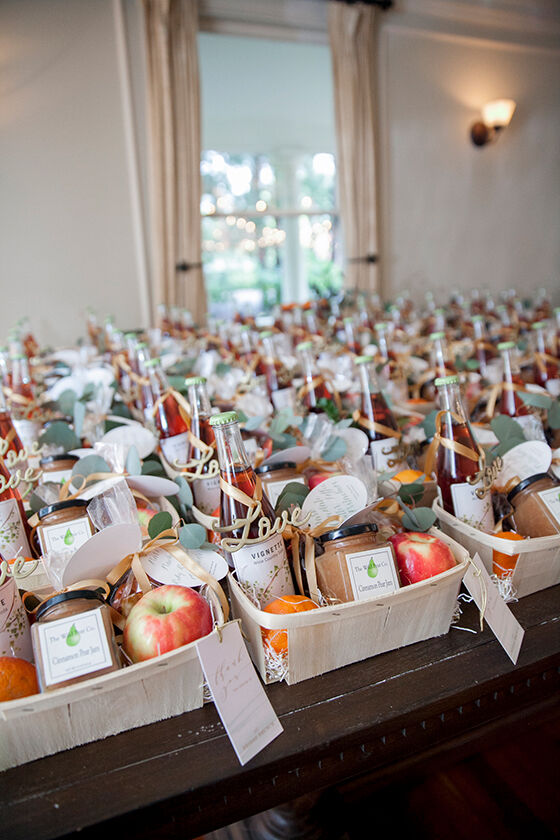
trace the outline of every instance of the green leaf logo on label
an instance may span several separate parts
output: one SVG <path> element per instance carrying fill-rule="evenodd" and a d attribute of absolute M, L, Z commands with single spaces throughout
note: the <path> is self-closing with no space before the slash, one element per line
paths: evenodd
<path fill-rule="evenodd" d="M 377 577 L 378 573 L 378 569 L 374 561 L 374 557 L 371 557 L 368 566 L 367 573 L 370 578 L 374 578 Z"/>
<path fill-rule="evenodd" d="M 74 537 L 69 527 L 64 537 L 64 544 L 68 546 L 72 545 L 74 541 Z"/>
<path fill-rule="evenodd" d="M 70 629 L 67 635 L 66 640 L 66 644 L 71 647 L 75 646 L 79 643 L 80 639 L 80 634 L 77 629 L 75 624 L 73 624 Z"/>

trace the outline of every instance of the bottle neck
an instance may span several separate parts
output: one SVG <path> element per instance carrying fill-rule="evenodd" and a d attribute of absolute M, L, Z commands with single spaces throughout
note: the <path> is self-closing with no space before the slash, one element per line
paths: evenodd
<path fill-rule="evenodd" d="M 203 383 L 188 385 L 188 400 L 194 417 L 199 417 L 208 418 L 211 414 L 211 407 L 205 384 Z"/>
<path fill-rule="evenodd" d="M 445 375 L 447 367 L 446 363 L 448 354 L 443 338 L 433 339 L 432 354 L 432 366 L 442 374 L 440 375 Z"/>
<path fill-rule="evenodd" d="M 388 346 L 387 333 L 383 330 L 378 330 L 377 333 L 378 345 L 380 356 L 386 361 L 389 357 L 389 350 Z"/>
<path fill-rule="evenodd" d="M 262 339 L 262 343 L 265 356 L 265 361 L 269 363 L 274 361 L 276 355 L 276 351 L 274 346 L 274 342 L 272 336 L 267 336 Z"/>
<path fill-rule="evenodd" d="M 380 393 L 381 390 L 375 369 L 373 363 L 365 363 L 357 366 L 359 373 L 362 391 L 363 394 L 367 396 L 371 394 L 375 394 Z"/>
<path fill-rule="evenodd" d="M 483 322 L 477 319 L 473 321 L 473 328 L 474 336 L 476 340 L 482 340 L 484 336 L 484 331 Z"/>
<path fill-rule="evenodd" d="M 219 426 L 213 426 L 216 441 L 218 457 L 220 469 L 226 479 L 232 474 L 252 469 L 250 462 L 246 453 L 238 422 L 234 422 Z"/>
<path fill-rule="evenodd" d="M 512 383 L 514 376 L 517 377 L 520 375 L 520 369 L 517 361 L 513 358 L 510 350 L 502 350 L 503 372 L 503 382 Z"/>
<path fill-rule="evenodd" d="M 467 424 L 467 419 L 462 400 L 458 383 L 457 384 L 443 385 L 438 387 L 439 406 L 441 410 L 455 414 L 459 419 L 461 423 Z"/>
<path fill-rule="evenodd" d="M 306 380 L 311 380 L 316 374 L 316 363 L 310 349 L 299 350 L 300 363 L 303 375 Z"/>
<path fill-rule="evenodd" d="M 546 353 L 546 344 L 545 339 L 544 330 L 538 328 L 535 332 L 535 348 L 536 352 L 541 353 Z"/>

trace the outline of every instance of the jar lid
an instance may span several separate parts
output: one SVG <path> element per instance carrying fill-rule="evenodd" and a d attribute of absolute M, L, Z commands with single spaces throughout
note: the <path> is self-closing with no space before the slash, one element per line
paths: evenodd
<path fill-rule="evenodd" d="M 266 464 L 262 465 L 255 469 L 256 474 L 261 475 L 266 473 L 275 471 L 283 469 L 292 469 L 296 470 L 297 466 L 296 462 L 290 461 L 284 462 L 278 462 L 270 464 Z"/>
<path fill-rule="evenodd" d="M 378 531 L 378 527 L 376 523 L 363 523 L 340 528 L 326 533 L 318 538 L 321 545 L 327 542 L 333 541 L 341 538 L 353 536 L 365 533 L 375 533 Z"/>
<path fill-rule="evenodd" d="M 239 422 L 239 417 L 236 411 L 226 411 L 210 417 L 209 420 L 210 427 L 219 426 L 234 422 Z"/>
<path fill-rule="evenodd" d="M 38 513 L 38 517 L 40 520 L 54 512 L 75 507 L 85 508 L 89 504 L 89 500 L 86 500 L 78 498 L 55 503 L 41 508 Z"/>
<path fill-rule="evenodd" d="M 36 618 L 38 621 L 46 611 L 54 606 L 67 601 L 79 599 L 92 600 L 97 600 L 101 603 L 106 603 L 103 595 L 97 591 L 86 589 L 82 590 L 74 590 L 67 592 L 60 593 L 42 602 L 37 609 Z"/>
<path fill-rule="evenodd" d="M 79 458 L 80 457 L 66 453 L 64 454 L 60 454 L 48 456 L 40 460 L 40 466 L 42 467 L 48 464 L 63 461 L 71 461 L 75 463 L 79 461 Z"/>
<path fill-rule="evenodd" d="M 528 477 L 524 479 L 519 483 L 508 493 L 507 498 L 508 501 L 511 502 L 515 495 L 525 489 L 532 484 L 539 480 L 543 478 L 551 478 L 548 473 L 540 473 Z"/>

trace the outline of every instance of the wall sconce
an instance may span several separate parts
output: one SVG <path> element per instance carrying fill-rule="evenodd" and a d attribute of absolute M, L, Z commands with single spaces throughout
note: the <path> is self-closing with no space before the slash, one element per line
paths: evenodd
<path fill-rule="evenodd" d="M 506 99 L 492 101 L 486 104 L 482 110 L 482 120 L 474 123 L 471 127 L 471 138 L 473 143 L 477 146 L 482 146 L 490 142 L 495 142 L 503 129 L 509 125 L 516 107 L 515 101 Z"/>

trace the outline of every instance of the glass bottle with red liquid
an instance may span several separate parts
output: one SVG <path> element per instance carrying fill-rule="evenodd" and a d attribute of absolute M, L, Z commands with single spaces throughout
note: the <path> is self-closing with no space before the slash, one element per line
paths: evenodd
<path fill-rule="evenodd" d="M 356 421 L 361 430 L 365 432 L 370 442 L 370 451 L 375 470 L 381 472 L 389 468 L 389 461 L 395 461 L 395 448 L 398 448 L 401 437 L 394 415 L 388 406 L 381 389 L 375 368 L 375 361 L 373 357 L 364 355 L 356 357 L 355 362 L 361 382 L 361 404 L 359 415 L 355 415 Z M 396 466 L 393 462 L 392 467 Z"/>
<path fill-rule="evenodd" d="M 530 409 L 523 401 L 516 390 L 516 385 L 523 391 L 524 385 L 519 366 L 515 357 L 516 344 L 512 341 L 506 341 L 498 344 L 497 348 L 501 356 L 503 364 L 502 391 L 499 409 L 500 413 L 516 419 L 530 415 Z"/>
<path fill-rule="evenodd" d="M 23 354 L 12 356 L 11 387 L 11 392 L 9 398 L 9 407 L 11 415 L 15 420 L 32 419 L 36 411 L 36 405 L 32 379 L 29 370 L 29 365 L 27 357 Z"/>
<path fill-rule="evenodd" d="M 8 409 L 2 388 L 0 386 L 0 438 L 7 443 L 6 452 L 12 451 L 17 455 L 25 448 L 17 432 Z M 27 466 L 27 461 L 22 462 L 18 462 L 15 468 L 10 471 L 15 473 L 18 469 L 23 473 Z"/>
<path fill-rule="evenodd" d="M 190 430 L 193 436 L 208 446 L 215 446 L 215 438 L 214 431 L 210 424 L 211 406 L 206 387 L 206 379 L 202 377 L 191 377 L 184 380 L 188 390 L 188 400 L 191 410 L 191 425 Z M 211 469 L 210 464 L 217 458 L 214 451 L 214 457 L 204 464 L 201 477 L 192 482 L 192 488 L 195 506 L 205 514 L 210 515 L 214 514 L 220 503 L 219 475 L 207 476 Z M 200 448 L 195 446 L 190 442 L 187 456 L 187 460 L 200 459 L 207 454 Z"/>
<path fill-rule="evenodd" d="M 298 398 L 309 412 L 320 413 L 322 410 L 318 404 L 321 399 L 333 400 L 334 396 L 318 369 L 313 353 L 313 341 L 306 341 L 298 344 L 296 348 L 300 362 L 304 383 L 300 389 L 298 394 Z"/>
<path fill-rule="evenodd" d="M 172 468 L 177 469 L 177 465 L 184 465 L 188 459 L 189 444 L 188 439 L 189 424 L 175 397 L 170 391 L 170 387 L 162 368 L 159 359 L 151 359 L 144 364 L 145 374 L 149 379 L 152 402 L 144 408 L 146 419 L 155 425 L 159 437 L 160 447 L 165 459 Z"/>
<path fill-rule="evenodd" d="M 278 357 L 274 341 L 274 331 L 263 331 L 260 336 L 264 351 L 256 368 L 257 375 L 265 376 L 267 390 L 269 397 L 277 411 L 288 406 L 295 407 L 295 391 L 293 387 L 287 370 Z"/>
<path fill-rule="evenodd" d="M 361 351 L 361 346 L 357 337 L 354 319 L 352 316 L 348 316 L 343 319 L 346 346 L 350 351 L 352 353 L 359 355 Z"/>
<path fill-rule="evenodd" d="M 262 508 L 261 516 L 266 516 L 272 524 L 275 519 L 274 511 L 247 457 L 240 432 L 237 412 L 227 412 L 212 416 L 209 422 L 215 433 L 222 485 L 220 505 L 220 527 L 232 526 L 236 519 L 246 519 L 249 511 L 254 506 L 250 501 L 259 497 Z M 295 593 L 284 541 L 281 534 L 277 534 L 244 546 L 233 552 L 225 552 L 229 565 L 235 568 L 239 583 L 255 596 L 262 608 L 276 598 Z M 250 526 L 248 535 L 250 539 L 258 539 L 258 518 Z M 222 538 L 241 538 L 243 528 L 238 528 L 233 531 L 223 534 Z M 237 491 L 241 491 L 246 503 L 232 496 Z"/>
<path fill-rule="evenodd" d="M 545 332 L 547 328 L 547 323 L 543 321 L 538 321 L 533 323 L 531 328 L 534 336 L 534 359 L 533 372 L 534 382 L 544 388 L 546 388 L 547 382 L 558 379 L 560 375 L 559 370 L 559 364 L 554 361 L 552 356 L 547 351 Z"/>
<path fill-rule="evenodd" d="M 30 531 L 21 496 L 17 487 L 9 486 L 15 482 L 3 460 L 0 456 L 0 552 L 8 561 L 20 555 L 28 558 L 32 556 L 30 546 Z"/>
<path fill-rule="evenodd" d="M 476 361 L 478 361 L 480 374 L 485 378 L 488 371 L 488 361 L 495 356 L 495 351 L 490 348 L 490 344 L 485 333 L 485 317 L 481 314 L 472 316 L 473 335 Z"/>
<path fill-rule="evenodd" d="M 439 434 L 446 442 L 440 441 L 436 452 L 435 469 L 441 504 L 446 511 L 474 527 L 491 533 L 494 525 L 494 518 L 490 491 L 480 499 L 475 492 L 482 489 L 482 481 L 472 484 L 467 480 L 478 473 L 480 469 L 480 456 L 463 405 L 457 375 L 436 378 L 435 384 L 438 392 L 439 414 Z"/>

